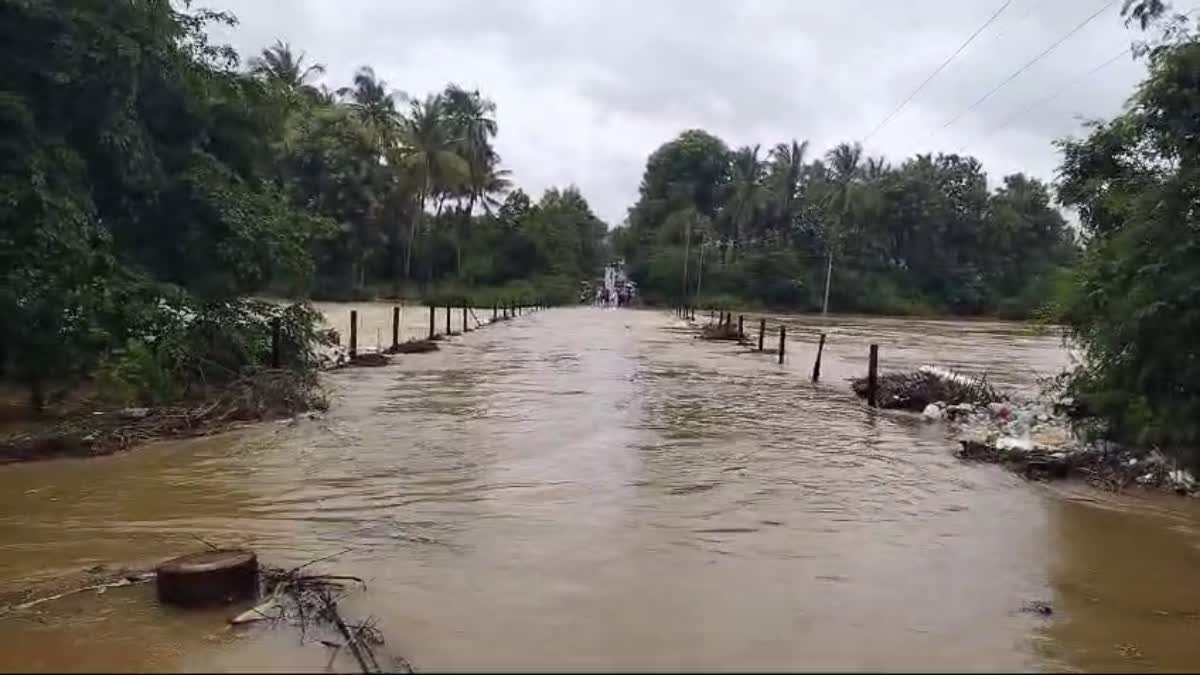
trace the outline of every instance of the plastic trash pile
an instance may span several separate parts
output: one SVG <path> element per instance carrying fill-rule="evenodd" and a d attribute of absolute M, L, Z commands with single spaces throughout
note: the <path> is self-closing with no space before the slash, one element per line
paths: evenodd
<path fill-rule="evenodd" d="M 925 406 L 921 414 L 926 421 L 947 423 L 960 445 L 959 456 L 965 459 L 1002 463 L 1032 478 L 1061 478 L 1074 475 L 1100 486 L 1117 490 L 1133 485 L 1171 490 L 1181 494 L 1200 494 L 1200 484 L 1191 473 L 1157 450 L 1139 450 L 1101 441 L 1089 442 L 1074 434 L 1069 418 L 1060 411 L 1065 408 L 1040 399 L 1023 401 L 1007 398 L 985 404 L 965 403 L 952 404 L 936 401 Z"/>

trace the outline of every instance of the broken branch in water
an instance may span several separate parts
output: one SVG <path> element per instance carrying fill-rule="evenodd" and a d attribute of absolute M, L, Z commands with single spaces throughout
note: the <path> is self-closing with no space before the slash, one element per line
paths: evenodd
<path fill-rule="evenodd" d="M 189 533 L 191 537 L 195 538 L 198 541 L 208 547 L 211 551 L 216 551 L 221 550 L 217 546 L 206 540 L 202 538 L 197 535 Z"/>
<path fill-rule="evenodd" d="M 346 548 L 338 552 L 321 558 L 315 559 L 287 571 L 285 574 L 290 575 L 294 574 L 303 569 L 317 563 L 327 561 L 333 559 L 351 551 L 353 548 Z"/>
<path fill-rule="evenodd" d="M 988 384 L 985 379 L 974 379 L 944 369 L 925 367 L 913 372 L 882 373 L 877 380 L 879 405 L 884 408 L 903 409 L 920 412 L 928 405 L 935 402 L 950 405 L 963 404 L 983 405 L 1007 399 L 1005 395 Z M 868 395 L 868 378 L 856 378 L 851 381 L 852 389 L 857 396 L 865 399 Z"/>
<path fill-rule="evenodd" d="M 363 673 L 371 673 L 380 672 L 372 656 L 369 661 L 365 653 L 370 651 L 369 647 L 364 648 L 349 630 L 337 611 L 336 603 L 326 589 L 320 592 L 324 608 L 325 617 L 335 625 L 345 640 L 345 644 L 358 663 Z"/>
<path fill-rule="evenodd" d="M 358 576 L 330 574 L 303 574 L 301 570 L 319 562 L 337 557 L 351 550 L 347 549 L 288 570 L 264 567 L 261 571 L 261 580 L 264 591 L 270 595 L 267 600 L 234 618 L 230 623 L 239 624 L 266 620 L 272 623 L 284 621 L 300 627 L 302 642 L 314 627 L 333 631 L 341 640 L 341 644 L 333 639 L 317 639 L 334 650 L 330 660 L 331 665 L 343 646 L 350 652 L 362 673 L 383 673 L 374 649 L 384 644 L 384 638 L 372 616 L 357 624 L 348 624 L 339 613 L 338 604 L 347 594 L 345 584 L 349 582 L 365 588 L 367 583 Z M 412 672 L 411 666 L 403 658 L 395 657 L 395 671 Z M 328 632 L 325 638 L 334 638 Z"/>

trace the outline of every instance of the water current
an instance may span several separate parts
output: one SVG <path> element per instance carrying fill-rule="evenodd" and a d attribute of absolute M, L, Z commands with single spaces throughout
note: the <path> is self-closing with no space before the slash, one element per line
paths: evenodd
<path fill-rule="evenodd" d="M 366 578 L 369 590 L 346 600 L 347 614 L 377 617 L 389 647 L 423 670 L 809 670 L 1193 670 L 1200 667 L 1199 511 L 1183 499 L 1105 495 L 1083 487 L 1031 484 L 994 466 L 959 462 L 943 427 L 904 414 L 870 410 L 850 394 L 846 379 L 865 372 L 868 343 L 877 342 L 885 371 L 934 363 L 980 375 L 999 387 L 1030 392 L 1069 362 L 1058 337 L 1010 323 L 854 318 L 770 317 L 766 344 L 773 350 L 780 320 L 788 322 L 787 363 L 726 344 L 696 341 L 680 320 L 662 311 L 551 309 L 450 339 L 437 353 L 400 357 L 392 366 L 344 370 L 324 376 L 333 404 L 326 416 L 273 423 L 204 439 L 152 444 L 118 456 L 0 467 L 0 593 L 103 566 L 144 565 L 199 548 L 198 539 L 253 548 L 264 561 L 286 566 L 342 552 L 321 567 Z M 186 612 L 158 607 L 150 586 L 81 594 L 0 617 L 0 670 L 322 670 L 326 649 L 279 630 L 234 631 L 224 624 L 230 610 Z M 362 303 L 360 342 L 390 341 L 391 306 Z M 817 333 L 829 333 L 820 384 L 808 382 Z M 414 338 L 428 331 L 428 310 L 407 308 L 403 333 Z M 345 334 L 349 305 L 323 305 L 330 322 Z M 1056 610 L 1049 618 L 1020 611 L 1031 599 L 1049 602 Z"/>

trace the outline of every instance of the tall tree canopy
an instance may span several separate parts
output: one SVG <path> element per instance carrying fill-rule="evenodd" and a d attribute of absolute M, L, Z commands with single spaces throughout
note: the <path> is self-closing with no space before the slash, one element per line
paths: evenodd
<path fill-rule="evenodd" d="M 167 0 L 41 0 L 0 4 L 0 377 L 20 379 L 40 400 L 45 383 L 89 376 L 109 364 L 128 375 L 136 354 L 142 379 L 174 380 L 227 378 L 258 361 L 269 346 L 269 321 L 294 320 L 286 332 L 297 340 L 288 353 L 307 358 L 316 315 L 249 301 L 249 295 L 266 291 L 340 295 L 388 280 L 397 288 L 418 276 L 412 266 L 419 263 L 425 281 L 471 285 L 550 279 L 560 294 L 599 268 L 604 231 L 576 190 L 549 190 L 540 207 L 524 210 L 513 224 L 494 213 L 511 184 L 492 143 L 498 131 L 493 101 L 453 85 L 413 103 L 364 65 L 349 85 L 332 91 L 319 80 L 325 69 L 281 40 L 242 64 L 234 50 L 208 42 L 208 23 L 234 24 L 230 15 L 181 7 Z M 507 249 L 538 252 L 514 265 L 497 259 Z"/>
<path fill-rule="evenodd" d="M 638 201 L 630 210 L 628 231 L 618 233 L 617 244 L 648 297 L 681 301 L 739 300 L 804 310 L 822 307 L 825 275 L 832 261 L 831 306 L 842 311 L 993 313 L 1028 316 L 1046 300 L 1059 273 L 1076 255 L 1072 231 L 1054 206 L 1048 185 L 1019 174 L 1005 177 L 1000 188 L 990 191 L 980 162 L 960 155 L 918 155 L 894 167 L 881 158 L 868 158 L 858 144 L 838 144 L 821 159 L 809 160 L 807 142 L 780 143 L 764 155 L 759 145 L 732 150 L 706 131 L 690 130 L 657 149 L 647 161 Z"/>
<path fill-rule="evenodd" d="M 1166 16 L 1161 3 L 1126 3 L 1131 17 L 1149 28 L 1161 20 L 1168 22 L 1163 38 L 1148 46 L 1150 75 L 1139 87 L 1126 112 L 1111 120 L 1093 123 L 1087 139 L 1062 141 L 1061 198 L 1079 209 L 1087 248 L 1056 314 L 1084 351 L 1084 362 L 1071 378 L 1070 390 L 1107 424 L 1104 430 L 1118 440 L 1158 446 L 1196 465 L 1200 440 L 1200 317 L 1200 139 L 1200 40 L 1195 29 Z"/>

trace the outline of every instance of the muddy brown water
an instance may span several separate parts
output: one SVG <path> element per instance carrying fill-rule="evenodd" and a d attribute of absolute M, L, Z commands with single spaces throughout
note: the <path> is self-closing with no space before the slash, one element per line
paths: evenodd
<path fill-rule="evenodd" d="M 200 547 L 196 539 L 253 547 L 268 563 L 296 564 L 345 550 L 322 568 L 367 578 L 369 589 L 344 603 L 349 616 L 376 615 L 390 647 L 422 670 L 805 670 L 1193 670 L 1200 667 L 1199 511 L 1181 499 L 1107 496 L 1081 487 L 1031 485 L 999 468 L 958 462 L 943 429 L 902 414 L 870 411 L 850 395 L 845 379 L 864 371 L 868 342 L 879 342 L 883 369 L 935 363 L 988 374 L 996 385 L 1031 391 L 1068 361 L 1057 337 L 1002 323 L 789 317 L 788 362 L 689 337 L 678 320 L 662 312 L 581 308 L 546 311 L 450 340 L 438 353 L 404 357 L 392 366 L 330 374 L 333 406 L 328 414 L 187 442 L 159 443 L 113 457 L 0 467 L 0 593 L 16 591 L 92 567 L 149 564 Z M 290 631 L 227 629 L 228 610 L 185 612 L 160 608 L 147 586 L 81 594 L 0 617 L 0 670 L 322 670 L 329 656 L 321 645 L 302 646 Z M 390 306 L 359 305 L 366 341 L 390 340 Z M 821 385 L 808 383 L 817 331 L 829 332 Z M 1053 604 L 1050 618 L 1019 611 L 1031 599 Z M 427 330 L 428 312 L 417 307 L 412 325 L 413 337 Z M 324 306 L 334 324 L 346 324 L 348 305 Z"/>

